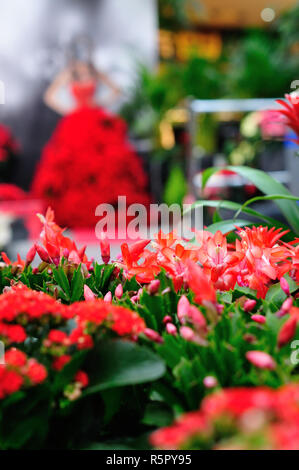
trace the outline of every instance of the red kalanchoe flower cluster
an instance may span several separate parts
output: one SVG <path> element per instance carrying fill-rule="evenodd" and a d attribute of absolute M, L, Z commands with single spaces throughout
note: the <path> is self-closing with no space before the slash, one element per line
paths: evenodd
<path fill-rule="evenodd" d="M 78 325 L 79 329 L 73 331 L 71 335 L 73 339 L 78 331 L 86 335 L 93 333 L 97 330 L 99 326 L 105 327 L 110 329 L 121 336 L 134 336 L 139 334 L 145 330 L 145 324 L 143 320 L 138 314 L 123 307 L 110 304 L 101 300 L 98 299 L 89 301 L 75 303 L 71 307 L 73 314 Z"/>
<path fill-rule="evenodd" d="M 0 365 L 0 400 L 21 389 L 40 384 L 47 378 L 47 371 L 45 367 L 32 358 L 27 358 L 27 355 L 21 351 L 15 348 L 10 348 L 5 354 L 4 358 L 5 364 Z"/>
<path fill-rule="evenodd" d="M 60 323 L 69 319 L 72 317 L 72 311 L 45 293 L 32 290 L 21 284 L 19 284 L 0 296 L 0 322 L 11 324 L 13 322 L 25 325 L 29 322 L 37 322 L 44 318 L 52 319 L 56 323 Z"/>
<path fill-rule="evenodd" d="M 199 411 L 185 414 L 171 426 L 159 430 L 153 433 L 150 440 L 153 446 L 162 449 L 189 449 L 218 448 L 250 449 L 254 446 L 261 449 L 299 449 L 299 384 L 289 384 L 276 390 L 264 387 L 226 389 L 212 394 L 203 400 Z"/>
<path fill-rule="evenodd" d="M 13 343 L 20 343 L 24 342 L 27 336 L 26 333 L 25 329 L 20 325 L 13 325 L 4 323 L 0 323 L 0 340 L 4 342 L 4 344 L 9 345 Z"/>
<path fill-rule="evenodd" d="M 59 356 L 54 359 L 52 363 L 52 368 L 56 371 L 61 371 L 64 367 L 65 365 L 71 361 L 72 357 L 73 356 L 69 355 L 65 354 L 66 355 Z"/>

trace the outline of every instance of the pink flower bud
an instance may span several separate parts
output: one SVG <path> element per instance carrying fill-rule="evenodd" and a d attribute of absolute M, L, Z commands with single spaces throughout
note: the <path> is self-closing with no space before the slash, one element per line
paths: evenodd
<path fill-rule="evenodd" d="M 139 299 L 138 296 L 139 295 L 136 295 L 131 297 L 131 303 L 132 301 L 135 305 L 137 303 Z"/>
<path fill-rule="evenodd" d="M 103 232 L 101 233 L 100 242 L 100 247 L 102 259 L 104 263 L 104 264 L 108 264 L 110 260 L 110 245 L 107 238 L 106 234 Z"/>
<path fill-rule="evenodd" d="M 268 354 L 262 351 L 251 350 L 253 351 L 248 351 L 245 356 L 246 356 L 247 360 L 253 364 L 255 366 L 262 369 L 274 370 L 276 366 L 276 364 L 273 358 Z"/>
<path fill-rule="evenodd" d="M 163 323 L 166 324 L 172 322 L 172 319 L 170 315 L 166 315 L 163 319 Z"/>
<path fill-rule="evenodd" d="M 209 389 L 212 388 L 216 387 L 218 383 L 217 379 L 213 376 L 207 376 L 203 379 L 203 383 L 205 387 Z"/>
<path fill-rule="evenodd" d="M 160 285 L 160 280 L 156 279 L 157 280 L 154 280 L 149 284 L 148 289 L 149 294 L 153 295 L 157 293 L 159 291 Z"/>
<path fill-rule="evenodd" d="M 191 328 L 186 326 L 182 326 L 180 329 L 180 333 L 181 337 L 187 341 L 193 341 L 195 337 L 195 333 L 194 332 Z"/>
<path fill-rule="evenodd" d="M 290 295 L 290 290 L 289 285 L 286 279 L 282 277 L 281 276 L 280 283 L 281 289 L 282 289 L 284 293 L 288 296 Z"/>
<path fill-rule="evenodd" d="M 190 304 L 186 296 L 184 294 L 180 299 L 177 306 L 177 315 L 179 320 L 182 324 L 185 323 L 186 317 L 187 317 L 189 312 Z"/>
<path fill-rule="evenodd" d="M 29 250 L 26 256 L 26 266 L 29 266 L 33 261 L 35 257 L 36 253 L 36 245 L 34 244 Z"/>
<path fill-rule="evenodd" d="M 249 299 L 244 303 L 244 307 L 243 307 L 245 312 L 249 312 L 253 310 L 255 308 L 256 304 L 256 300 L 250 299 Z"/>
<path fill-rule="evenodd" d="M 297 326 L 298 319 L 294 316 L 291 316 L 283 325 L 279 332 L 278 337 L 278 347 L 280 348 L 287 344 L 295 335 Z"/>
<path fill-rule="evenodd" d="M 266 317 L 262 315 L 258 314 L 255 314 L 251 316 L 251 319 L 256 322 L 262 324 L 264 324 L 266 321 Z"/>
<path fill-rule="evenodd" d="M 146 328 L 143 332 L 147 338 L 159 344 L 163 342 L 163 338 L 155 331 L 149 328 Z"/>
<path fill-rule="evenodd" d="M 177 330 L 176 326 L 172 323 L 171 324 L 170 322 L 166 324 L 166 332 L 171 335 L 175 335 L 177 334 Z"/>
<path fill-rule="evenodd" d="M 223 313 L 224 309 L 225 308 L 223 304 L 217 304 L 216 307 L 217 313 L 220 315 Z"/>
<path fill-rule="evenodd" d="M 64 258 L 67 259 L 68 259 L 70 253 L 68 249 L 66 247 L 63 251 L 63 253 L 62 253 Z"/>
<path fill-rule="evenodd" d="M 36 245 L 36 250 L 42 261 L 46 262 L 47 263 L 51 263 L 51 260 L 46 250 L 40 246 L 38 245 Z"/>
<path fill-rule="evenodd" d="M 111 303 L 112 301 L 112 294 L 109 290 L 104 297 L 104 302 Z"/>
<path fill-rule="evenodd" d="M 284 312 L 288 313 L 290 310 L 293 304 L 293 301 L 292 297 L 288 297 L 283 303 L 281 309 Z"/>
<path fill-rule="evenodd" d="M 292 297 L 288 297 L 283 303 L 280 310 L 276 313 L 276 315 L 279 319 L 280 318 L 289 313 L 290 309 L 291 309 L 293 304 L 293 300 Z"/>
<path fill-rule="evenodd" d="M 138 299 L 139 301 L 141 294 L 142 296 L 143 291 L 143 290 L 144 289 L 140 288 L 137 293 Z"/>
<path fill-rule="evenodd" d="M 115 290 L 115 297 L 119 299 L 123 296 L 123 289 L 122 284 L 118 284 L 118 285 Z"/>
<path fill-rule="evenodd" d="M 195 305 L 190 305 L 188 315 L 188 319 L 189 317 L 194 326 L 205 329 L 206 327 L 206 320 L 204 316 L 201 311 L 194 306 Z"/>
<path fill-rule="evenodd" d="M 34 275 L 35 274 L 38 274 L 39 272 L 38 268 L 36 267 L 34 267 L 32 271 Z"/>
<path fill-rule="evenodd" d="M 93 300 L 96 298 L 96 297 L 92 290 L 85 284 L 84 287 L 84 298 L 86 301 Z"/>

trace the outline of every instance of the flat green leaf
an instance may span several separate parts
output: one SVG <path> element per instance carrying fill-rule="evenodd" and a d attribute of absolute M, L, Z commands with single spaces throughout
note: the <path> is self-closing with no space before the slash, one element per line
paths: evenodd
<path fill-rule="evenodd" d="M 286 295 L 281 288 L 280 283 L 279 281 L 278 283 L 274 284 L 269 288 L 267 293 L 266 296 L 266 300 L 273 303 L 275 306 L 279 307 L 286 298 L 287 297 Z M 293 293 L 298 289 L 298 286 L 296 282 L 291 279 L 288 275 L 284 276 L 288 283 L 289 284 L 290 292 Z"/>
<path fill-rule="evenodd" d="M 71 283 L 71 287 L 72 291 L 71 296 L 71 301 L 72 303 L 80 300 L 83 293 L 84 281 L 84 279 L 81 270 L 81 265 L 75 270 Z"/>
<path fill-rule="evenodd" d="M 131 342 L 120 340 L 112 340 L 108 341 L 103 341 L 95 350 L 89 362 L 91 367 L 89 373 L 92 384 L 83 395 L 87 395 L 111 388 L 144 383 L 154 381 L 164 375 L 165 371 L 165 366 L 163 361 L 147 347 L 143 347 Z"/>
<path fill-rule="evenodd" d="M 224 200 L 201 200 L 194 202 L 191 207 L 187 209 L 184 213 L 188 213 L 193 209 L 199 207 L 212 207 L 216 208 L 218 213 L 222 209 L 233 211 L 237 211 L 232 220 L 235 220 L 240 213 L 244 213 L 261 220 L 276 227 L 281 228 L 289 229 L 288 226 L 273 218 L 267 216 L 253 209 L 245 206 L 246 202 L 243 206 L 236 202 Z M 213 225 L 215 222 L 213 219 Z"/>
<path fill-rule="evenodd" d="M 243 166 L 228 166 L 226 169 L 233 171 L 252 182 L 260 191 L 269 196 L 274 195 L 281 195 L 292 196 L 288 189 L 272 177 L 263 171 Z M 275 200 L 275 202 L 280 209 L 287 220 L 297 234 L 299 233 L 299 208 L 294 200 Z M 204 188 L 210 177 L 221 169 L 217 168 L 210 168 L 204 172 L 202 182 Z"/>
<path fill-rule="evenodd" d="M 63 291 L 66 295 L 66 296 L 69 301 L 71 294 L 70 285 L 67 277 L 62 266 L 58 266 L 57 268 L 53 270 L 53 275 L 55 280 L 59 286 Z"/>
<path fill-rule="evenodd" d="M 146 407 L 142 423 L 149 426 L 161 427 L 170 425 L 173 420 L 173 414 L 167 404 L 156 401 L 148 404 Z"/>
<path fill-rule="evenodd" d="M 253 222 L 250 222 L 242 219 L 238 219 L 234 220 L 235 219 L 231 219 L 229 220 L 224 220 L 221 222 L 216 223 L 211 225 L 207 227 L 207 230 L 212 233 L 217 233 L 215 232 L 220 231 L 224 234 L 226 234 L 237 229 L 235 228 L 238 227 L 249 226 L 253 224 Z"/>

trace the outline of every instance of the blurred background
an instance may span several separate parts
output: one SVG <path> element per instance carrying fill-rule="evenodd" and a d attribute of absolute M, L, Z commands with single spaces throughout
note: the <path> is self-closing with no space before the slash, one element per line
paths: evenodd
<path fill-rule="evenodd" d="M 0 78 L 4 94 L 0 110 L 0 244 L 14 258 L 17 252 L 24 253 L 39 231 L 39 222 L 35 215 L 51 205 L 58 214 L 58 222 L 71 228 L 79 242 L 91 244 L 89 249 L 97 257 L 94 229 L 96 224 L 95 207 L 102 202 L 115 203 L 116 194 L 126 194 L 131 202 L 180 204 L 201 198 L 234 200 L 240 203 L 259 193 L 254 185 L 225 169 L 213 178 L 203 194 L 201 187 L 201 171 L 209 166 L 246 165 L 265 170 L 290 188 L 293 193 L 299 194 L 298 160 L 293 158 L 294 150 L 289 131 L 277 117 L 275 99 L 299 89 L 299 3 L 295 0 L 254 0 L 247 2 L 240 0 L 73 0 L 11 0 L 1 5 L 0 26 Z M 270 203 L 259 209 L 279 219 L 275 206 Z M 211 211 L 206 217 L 214 218 Z M 67 69 L 68 79 L 63 73 Z"/>

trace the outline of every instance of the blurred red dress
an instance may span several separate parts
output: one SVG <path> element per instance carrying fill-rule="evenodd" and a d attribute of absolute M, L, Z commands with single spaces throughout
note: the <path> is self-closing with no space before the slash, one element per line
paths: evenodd
<path fill-rule="evenodd" d="M 88 227 L 95 226 L 99 219 L 95 214 L 96 207 L 102 203 L 117 204 L 118 196 L 126 196 L 128 205 L 134 203 L 149 204 L 150 200 L 147 190 L 147 178 L 139 158 L 128 141 L 126 124 L 122 119 L 94 105 L 94 97 L 97 85 L 91 81 L 84 83 L 73 83 L 71 90 L 77 104 L 76 110 L 62 118 L 48 143 L 44 149 L 33 180 L 32 191 L 34 196 L 45 200 L 46 204 L 52 207 L 58 224 L 70 227 Z"/>

